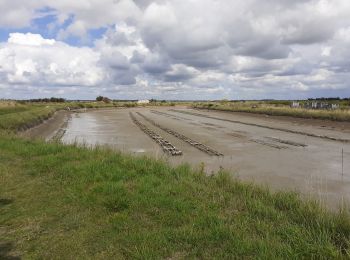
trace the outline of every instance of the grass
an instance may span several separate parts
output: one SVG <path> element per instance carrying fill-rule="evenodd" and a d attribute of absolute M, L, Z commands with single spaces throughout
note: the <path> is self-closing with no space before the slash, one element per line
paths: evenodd
<path fill-rule="evenodd" d="M 0 139 L 0 229 L 2 243 L 13 246 L 8 254 L 19 255 L 25 258 L 43 258 L 56 259 L 79 258 L 134 258 L 138 259 L 171 258 L 214 258 L 255 257 L 268 259 L 275 258 L 331 258 L 350 257 L 349 245 L 350 223 L 347 214 L 333 214 L 321 209 L 314 203 L 301 201 L 296 194 L 288 193 L 271 194 L 268 190 L 232 179 L 228 174 L 221 172 L 216 176 L 207 177 L 201 171 L 194 171 L 185 165 L 173 169 L 165 163 L 145 158 L 136 158 L 101 148 L 91 150 L 58 144 L 48 144 L 37 141 L 30 141 L 4 135 Z"/>
<path fill-rule="evenodd" d="M 304 118 L 315 119 L 329 120 L 338 121 L 350 121 L 350 109 L 346 108 L 334 110 L 315 110 L 299 108 L 291 108 L 285 104 L 275 105 L 270 104 L 262 102 L 230 103 L 228 102 L 224 103 L 217 102 L 213 103 L 197 103 L 193 104 L 193 108 L 203 109 L 207 109 L 223 111 L 242 112 L 261 114 L 271 115 L 276 116 L 287 116 Z"/>
<path fill-rule="evenodd" d="M 337 259 L 350 257 L 350 219 L 347 212 L 331 213 L 312 202 L 300 200 L 297 194 L 282 192 L 272 194 L 269 190 L 250 184 L 243 183 L 223 171 L 214 176 L 206 176 L 201 169 L 194 170 L 185 164 L 174 169 L 164 162 L 142 157 L 137 158 L 100 147 L 93 149 L 23 139 L 8 131 L 17 127 L 19 123 L 12 123 L 10 118 L 31 110 L 33 115 L 23 118 L 23 122 L 45 112 L 41 110 L 33 107 L 28 110 L 0 114 L 0 123 L 8 116 L 9 126 L 3 125 L 7 131 L 0 131 L 0 258 L 22 257 L 26 259 L 124 259 L 152 259 L 167 258 L 171 259 L 194 258 L 213 259 L 252 258 L 273 259 L 278 258 Z"/>
<path fill-rule="evenodd" d="M 16 107 L 4 108 L 0 108 L 0 129 L 19 130 L 23 130 L 29 128 L 38 124 L 51 117 L 57 109 L 56 107 L 52 106 L 43 107 L 37 106 L 14 106 Z"/>

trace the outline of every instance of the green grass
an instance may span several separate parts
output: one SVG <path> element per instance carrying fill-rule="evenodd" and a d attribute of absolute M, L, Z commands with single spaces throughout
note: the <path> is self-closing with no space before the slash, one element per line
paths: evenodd
<path fill-rule="evenodd" d="M 225 102 L 227 103 L 213 102 L 211 103 L 194 103 L 192 107 L 200 109 L 207 109 L 223 111 L 242 112 L 250 113 L 271 115 L 276 116 L 287 116 L 304 118 L 313 119 L 317 119 L 339 121 L 350 121 L 350 111 L 348 108 L 333 110 L 316 110 L 297 108 L 292 108 L 282 103 L 273 105 L 266 102 L 259 102 L 233 103 Z"/>
<path fill-rule="evenodd" d="M 18 107 L 3 109 L 0 108 L 0 129 L 19 130 L 25 129 L 34 126 L 51 117 L 57 109 L 57 108 L 53 106 L 49 107 L 43 107 L 35 106 L 31 107 L 27 106 Z"/>
<path fill-rule="evenodd" d="M 302 202 L 297 195 L 290 193 L 282 193 L 272 194 L 267 190 L 253 185 L 241 183 L 222 172 L 215 176 L 207 177 L 202 172 L 194 171 L 185 165 L 173 169 L 163 162 L 145 158 L 136 158 L 101 148 L 97 148 L 92 150 L 58 144 L 24 140 L 4 133 L 0 138 L 0 256 L 19 256 L 32 259 L 83 259 L 128 258 L 145 259 L 174 258 L 262 258 L 266 259 L 283 258 L 311 258 L 320 259 L 350 257 L 349 245 L 350 223 L 348 215 L 330 213 L 309 202 Z"/>

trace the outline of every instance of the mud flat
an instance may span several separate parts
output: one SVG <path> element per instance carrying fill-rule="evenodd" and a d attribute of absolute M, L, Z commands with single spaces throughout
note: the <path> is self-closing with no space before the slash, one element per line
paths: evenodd
<path fill-rule="evenodd" d="M 60 110 L 55 113 L 52 117 L 41 124 L 20 133 L 21 136 L 32 138 L 40 138 L 46 140 L 48 140 L 61 137 L 63 136 L 62 131 L 65 131 L 69 118 L 70 118 L 71 112 L 64 110 Z"/>
<path fill-rule="evenodd" d="M 350 204 L 350 143 L 343 140 L 350 140 L 349 124 L 345 123 L 332 127 L 332 122 L 316 122 L 305 120 L 300 121 L 253 116 L 233 113 L 197 110 L 182 108 L 132 108 L 132 109 L 98 110 L 72 114 L 63 132 L 62 143 L 79 143 L 87 145 L 107 145 L 117 150 L 138 155 L 147 155 L 164 159 L 175 165 L 182 163 L 189 163 L 195 167 L 203 167 L 209 174 L 223 168 L 230 171 L 241 179 L 269 186 L 274 190 L 288 190 L 301 192 L 305 197 L 310 197 L 321 201 L 329 207 L 335 209 L 344 201 Z M 152 132 L 162 137 L 182 152 L 181 156 L 171 156 L 163 151 L 162 147 L 136 125 L 130 117 L 128 112 L 132 112 L 140 123 Z M 206 153 L 191 144 L 193 140 L 224 155 L 217 156 Z M 63 114 L 56 126 L 61 129 Z M 190 142 L 185 142 L 181 136 L 185 136 Z M 55 127 L 48 122 L 50 129 Z M 44 131 L 34 130 L 40 133 L 47 133 Z M 323 135 L 332 138 L 322 138 Z"/>

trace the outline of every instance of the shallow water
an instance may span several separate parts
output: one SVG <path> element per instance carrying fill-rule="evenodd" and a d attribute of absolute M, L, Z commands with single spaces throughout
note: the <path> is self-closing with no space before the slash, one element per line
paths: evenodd
<path fill-rule="evenodd" d="M 268 185 L 274 190 L 289 190 L 301 192 L 304 196 L 318 199 L 332 208 L 336 208 L 342 200 L 350 202 L 350 144 L 270 129 L 243 124 L 229 122 L 181 113 L 164 108 L 156 109 L 166 114 L 155 114 L 146 108 L 136 109 L 100 110 L 73 114 L 69 120 L 65 134 L 61 140 L 65 143 L 78 143 L 88 145 L 107 145 L 117 150 L 138 155 L 148 155 L 158 158 L 163 158 L 175 165 L 186 162 L 196 167 L 204 163 L 207 173 L 215 172 L 221 168 L 229 170 L 241 179 Z M 159 145 L 143 132 L 133 123 L 129 116 L 130 111 L 139 112 L 161 125 L 202 143 L 224 154 L 220 157 L 208 155 L 174 136 L 154 126 L 136 114 L 138 120 L 155 132 L 159 134 L 183 152 L 183 156 L 171 157 L 164 153 Z M 274 120 L 262 117 L 257 118 L 233 113 L 195 111 L 196 112 L 226 119 L 290 129 L 323 135 L 340 137 L 344 139 L 350 139 L 350 134 L 347 128 L 345 130 L 325 128 L 321 126 L 292 122 Z M 342 160 L 342 148 L 344 152 Z"/>

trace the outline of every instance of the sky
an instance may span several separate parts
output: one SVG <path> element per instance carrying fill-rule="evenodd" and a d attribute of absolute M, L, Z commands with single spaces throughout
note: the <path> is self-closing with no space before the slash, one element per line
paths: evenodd
<path fill-rule="evenodd" d="M 187 100 L 238 99 L 299 99 L 317 97 L 350 97 L 350 0 L 144 0 L 0 0 L 0 98 L 11 99 L 24 99 L 56 96 L 71 99 L 94 99 L 98 94 L 115 99 L 183 99 Z"/>

